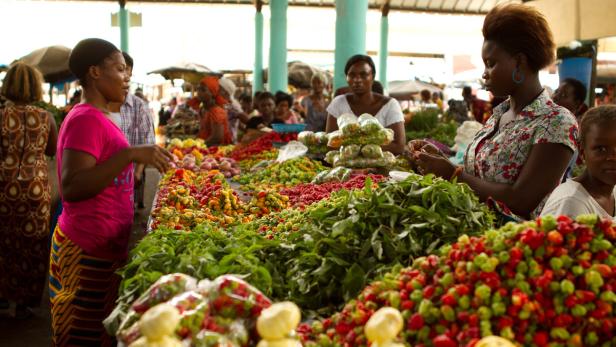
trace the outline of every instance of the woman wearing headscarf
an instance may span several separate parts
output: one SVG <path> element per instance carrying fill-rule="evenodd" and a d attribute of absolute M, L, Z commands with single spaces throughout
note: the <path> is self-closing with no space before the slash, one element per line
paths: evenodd
<path fill-rule="evenodd" d="M 46 111 L 31 104 L 42 100 L 42 77 L 39 71 L 32 67 L 23 63 L 16 63 L 9 68 L 3 82 L 1 94 L 8 99 L 6 105 L 0 109 L 0 253 L 0 298 L 17 303 L 15 318 L 27 318 L 31 314 L 28 308 L 40 305 L 46 278 L 46 270 L 49 259 L 49 229 L 51 200 L 47 161 L 44 155 L 55 156 L 57 135 L 56 125 L 53 117 Z"/>
<path fill-rule="evenodd" d="M 434 174 L 447 179 L 454 177 L 470 186 L 480 199 L 492 203 L 506 217 L 517 219 L 516 215 L 524 218 L 535 217 L 540 213 L 543 203 L 552 190 L 560 183 L 566 168 L 576 149 L 578 126 L 576 119 L 568 110 L 554 103 L 539 81 L 539 71 L 553 62 L 555 47 L 551 31 L 545 18 L 533 7 L 520 4 L 510 4 L 495 7 L 486 15 L 482 30 L 484 38 L 482 53 L 485 69 L 483 76 L 487 89 L 497 96 L 508 96 L 508 99 L 495 108 L 492 115 L 467 148 L 463 166 L 456 167 L 440 152 L 423 141 L 410 141 L 409 149 L 421 172 Z"/>
<path fill-rule="evenodd" d="M 49 286 L 52 321 L 52 346 L 113 346 L 113 340 L 105 331 L 102 322 L 110 313 L 115 304 L 120 278 L 115 272 L 125 263 L 134 214 L 133 207 L 133 163 L 149 164 L 164 173 L 168 168 L 171 156 L 166 150 L 155 145 L 130 146 L 122 131 L 112 120 L 108 107 L 111 102 L 123 103 L 129 90 L 129 78 L 123 55 L 113 44 L 101 39 L 86 39 L 79 42 L 73 49 L 69 58 L 69 66 L 72 72 L 79 80 L 83 88 L 82 102 L 74 107 L 64 120 L 60 130 L 57 147 L 58 175 L 60 179 L 60 194 L 63 210 L 53 236 L 51 250 Z"/>
<path fill-rule="evenodd" d="M 212 146 L 231 144 L 233 139 L 232 134 L 229 128 L 227 113 L 224 108 L 228 101 L 221 94 L 221 90 L 218 77 L 208 76 L 202 79 L 197 89 L 197 96 L 202 104 L 199 137 L 205 140 L 206 144 Z"/>

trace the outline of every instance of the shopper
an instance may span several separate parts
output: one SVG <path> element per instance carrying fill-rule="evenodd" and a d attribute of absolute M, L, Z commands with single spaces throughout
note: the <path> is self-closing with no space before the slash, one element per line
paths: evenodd
<path fill-rule="evenodd" d="M 28 318 L 31 314 L 29 307 L 39 307 L 46 280 L 46 271 L 49 259 L 49 233 L 51 193 L 48 177 L 48 167 L 45 155 L 54 156 L 56 152 L 57 131 L 55 121 L 50 113 L 31 104 L 42 101 L 42 75 L 35 68 L 23 63 L 14 63 L 8 70 L 4 79 L 0 94 L 8 100 L 0 110 L 0 298 L 5 307 L 8 301 L 16 303 L 15 318 Z"/>
<path fill-rule="evenodd" d="M 301 123 L 301 120 L 298 114 L 297 114 L 290 108 L 293 104 L 294 98 L 290 95 L 286 93 L 280 91 L 275 94 L 276 105 L 275 114 L 275 119 L 282 123 L 287 124 L 296 124 Z"/>
<path fill-rule="evenodd" d="M 75 106 L 67 116 L 60 130 L 57 149 L 58 172 L 63 210 L 53 236 L 51 251 L 49 283 L 52 321 L 52 342 L 54 346 L 84 345 L 93 346 L 110 346 L 114 343 L 103 327 L 102 322 L 114 307 L 120 279 L 115 271 L 124 264 L 133 220 L 133 163 L 151 165 L 163 173 L 169 168 L 170 154 L 162 148 L 154 145 L 130 146 L 122 131 L 110 119 L 108 107 L 110 102 L 123 103 L 128 93 L 129 77 L 123 55 L 114 45 L 101 39 L 90 38 L 80 41 L 72 50 L 69 60 L 69 67 L 83 87 L 82 103 Z"/>
<path fill-rule="evenodd" d="M 559 105 L 566 108 L 580 120 L 581 118 L 588 108 L 585 103 L 587 90 L 583 83 L 578 80 L 571 78 L 565 78 L 556 90 L 553 96 L 553 101 Z"/>
<path fill-rule="evenodd" d="M 325 131 L 327 117 L 327 113 L 326 109 L 329 103 L 324 93 L 325 85 L 326 84 L 325 77 L 319 73 L 314 75 L 311 80 L 311 94 L 302 99 L 301 104 L 306 113 L 305 123 L 307 123 L 306 130 L 316 132 Z"/>

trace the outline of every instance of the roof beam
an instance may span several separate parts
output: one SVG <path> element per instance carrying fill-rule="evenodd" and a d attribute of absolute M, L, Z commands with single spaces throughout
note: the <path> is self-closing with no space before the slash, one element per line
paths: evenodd
<path fill-rule="evenodd" d="M 471 0 L 464 10 L 458 10 L 455 8 L 460 0 L 456 0 L 454 7 L 450 9 L 445 9 L 443 5 L 439 8 L 417 7 L 419 0 L 415 0 L 413 5 L 408 5 L 406 0 L 399 5 L 390 5 L 391 10 L 405 12 L 433 13 L 438 14 L 451 14 L 478 15 L 488 13 L 480 10 L 470 12 Z M 256 0 L 236 0 L 236 2 L 227 0 L 125 0 L 126 2 L 137 3 L 160 4 L 170 3 L 181 4 L 200 4 L 204 5 L 213 4 L 225 4 L 254 5 Z M 289 6 L 306 7 L 335 7 L 335 3 L 322 0 L 318 3 L 298 0 L 302 2 L 291 2 Z M 51 2 L 67 1 L 82 2 L 118 2 L 118 0 L 41 0 Z M 372 10 L 380 10 L 382 6 L 377 3 L 370 3 L 368 7 Z"/>

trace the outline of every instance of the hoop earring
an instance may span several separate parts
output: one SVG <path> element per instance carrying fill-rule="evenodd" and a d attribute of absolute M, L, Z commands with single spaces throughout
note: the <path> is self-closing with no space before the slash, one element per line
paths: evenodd
<path fill-rule="evenodd" d="M 513 71 L 512 74 L 512 78 L 513 82 L 517 84 L 521 84 L 524 81 L 525 77 L 523 73 L 516 67 Z M 516 73 L 518 73 L 519 71 L 520 78 L 518 79 L 516 79 Z"/>

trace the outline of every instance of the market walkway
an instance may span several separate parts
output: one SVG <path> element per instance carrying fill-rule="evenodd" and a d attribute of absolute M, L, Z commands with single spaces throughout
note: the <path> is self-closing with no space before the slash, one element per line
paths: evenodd
<path fill-rule="evenodd" d="M 50 335 L 51 333 L 50 324 L 49 300 L 47 291 L 45 291 L 41 307 L 34 311 L 34 316 L 27 320 L 20 321 L 8 318 L 7 311 L 0 311 L 0 346 L 5 347 L 42 347 L 51 345 Z M 153 169 L 146 169 L 145 208 L 136 212 L 132 236 L 133 243 L 143 236 L 147 223 L 149 213 L 160 175 Z M 56 177 L 55 168 L 50 167 L 50 177 Z"/>

